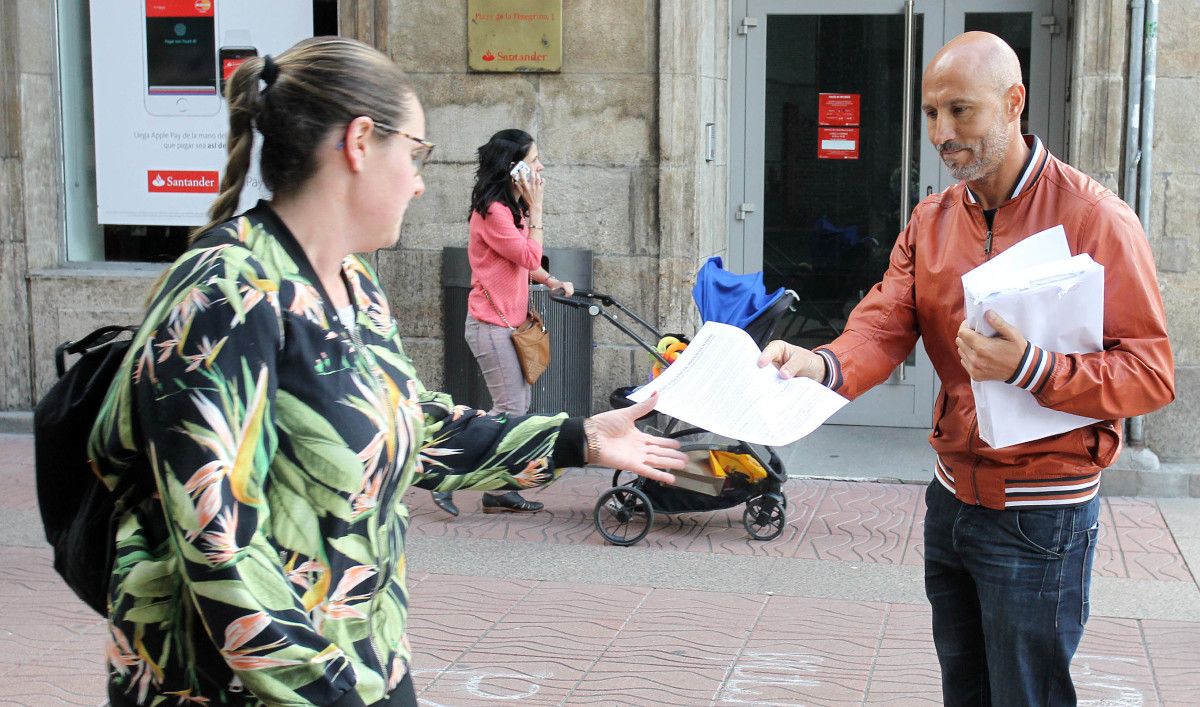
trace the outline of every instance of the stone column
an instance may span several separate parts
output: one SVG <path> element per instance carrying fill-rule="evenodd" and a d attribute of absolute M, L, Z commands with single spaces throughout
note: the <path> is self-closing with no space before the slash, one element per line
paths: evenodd
<path fill-rule="evenodd" d="M 0 164 L 0 297 L 5 305 L 0 308 L 0 327 L 7 335 L 0 339 L 0 410 L 26 409 L 33 404 L 30 352 L 31 324 L 27 278 L 30 268 L 55 264 L 61 238 L 58 168 L 61 163 L 58 135 L 58 121 L 49 118 L 57 115 L 54 43 L 51 31 L 55 25 L 51 0 L 33 0 L 6 5 L 0 19 Z"/>
<path fill-rule="evenodd" d="M 1146 449 L 1126 449 L 1106 478 L 1106 493 L 1149 495 L 1200 495 L 1200 438 L 1195 431 L 1200 418 L 1200 291 L 1197 275 L 1200 228 L 1200 123 L 1195 118 L 1195 97 L 1200 94 L 1200 18 L 1179 3 L 1162 2 L 1160 12 L 1151 213 L 1148 236 L 1156 261 L 1176 365 L 1177 401 L 1146 418 Z M 1120 194 L 1123 165 L 1129 8 L 1124 0 L 1079 0 L 1075 18 L 1072 76 L 1070 162 Z"/>
<path fill-rule="evenodd" d="M 1161 2 L 1159 12 L 1157 74 L 1152 191 L 1149 237 L 1156 256 L 1176 366 L 1177 402 L 1147 417 L 1146 432 L 1148 445 L 1163 461 L 1191 471 L 1191 495 L 1200 495 L 1200 385 L 1200 247 L 1200 121 L 1196 118 L 1197 98 L 1200 94 L 1200 17 L 1189 3 Z"/>
<path fill-rule="evenodd" d="M 727 160 L 729 15 L 729 0 L 698 3 L 687 0 L 661 0 L 659 7 L 660 24 L 659 41 L 659 220 L 661 227 L 658 294 L 660 323 L 672 331 L 692 331 L 699 320 L 690 294 L 699 265 L 708 255 L 723 254 L 727 246 Z M 715 153 L 708 160 L 705 127 L 711 123 L 715 132 Z"/>

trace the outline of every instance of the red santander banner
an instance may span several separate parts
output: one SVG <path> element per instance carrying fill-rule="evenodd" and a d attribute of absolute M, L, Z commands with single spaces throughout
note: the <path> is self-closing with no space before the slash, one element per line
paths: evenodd
<path fill-rule="evenodd" d="M 147 175 L 147 188 L 150 193 L 219 193 L 219 173 L 215 171 L 148 170 Z"/>
<path fill-rule="evenodd" d="M 205 17 L 209 18 L 214 17 L 214 0 L 146 0 L 146 17 L 165 17 L 176 18 Z"/>

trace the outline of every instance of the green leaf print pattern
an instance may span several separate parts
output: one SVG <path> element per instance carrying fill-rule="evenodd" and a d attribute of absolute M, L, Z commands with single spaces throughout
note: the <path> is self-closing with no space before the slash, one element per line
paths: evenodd
<path fill-rule="evenodd" d="M 151 302 L 125 362 L 125 373 L 111 388 L 90 440 L 91 459 L 111 486 L 121 474 L 144 473 L 155 481 L 156 495 L 125 513 L 117 522 L 115 567 L 110 587 L 108 671 L 111 690 L 138 704 L 299 705 L 379 701 L 395 687 L 408 671 L 406 564 L 403 544 L 409 516 L 400 500 L 409 483 L 428 488 L 521 488 L 554 480 L 553 452 L 564 416 L 490 417 L 423 389 L 399 340 L 395 321 L 377 278 L 363 258 L 346 257 L 342 273 L 358 327 L 353 333 L 341 325 L 297 242 L 269 206 L 262 204 L 207 234 L 172 266 Z"/>

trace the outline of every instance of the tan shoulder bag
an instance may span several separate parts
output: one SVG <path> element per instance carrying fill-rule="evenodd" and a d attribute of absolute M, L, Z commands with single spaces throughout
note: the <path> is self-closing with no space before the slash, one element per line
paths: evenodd
<path fill-rule="evenodd" d="M 486 288 L 481 286 L 483 293 L 504 324 L 511 330 L 511 338 L 526 382 L 533 385 L 549 367 L 551 358 L 550 349 L 550 335 L 539 312 L 533 307 L 529 307 L 528 320 L 519 328 L 513 327 L 492 299 Z"/>

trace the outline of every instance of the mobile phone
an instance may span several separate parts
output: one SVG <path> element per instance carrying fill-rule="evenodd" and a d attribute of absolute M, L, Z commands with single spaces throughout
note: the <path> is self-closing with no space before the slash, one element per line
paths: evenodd
<path fill-rule="evenodd" d="M 237 68 L 248 59 L 258 56 L 257 48 L 250 44 L 249 32 L 239 31 L 228 31 L 224 33 L 224 41 L 218 52 L 219 63 L 221 71 L 220 88 L 220 94 L 223 98 L 226 94 L 227 82 Z"/>
<path fill-rule="evenodd" d="M 513 181 L 529 180 L 531 174 L 531 170 L 525 162 L 522 160 L 517 162 L 510 172 Z"/>
<path fill-rule="evenodd" d="M 144 0 L 145 60 L 145 104 L 148 114 L 159 116 L 203 116 L 216 114 L 220 107 L 217 64 L 215 0 Z"/>

